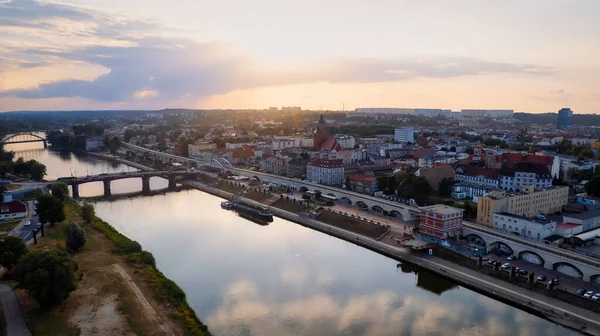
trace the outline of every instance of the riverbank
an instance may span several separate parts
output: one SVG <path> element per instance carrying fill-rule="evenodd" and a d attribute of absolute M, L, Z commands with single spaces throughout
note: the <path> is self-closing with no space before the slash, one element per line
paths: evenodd
<path fill-rule="evenodd" d="M 108 335 L 134 334 L 141 335 L 210 335 L 208 329 L 198 318 L 186 300 L 185 294 L 174 282 L 167 278 L 157 269 L 152 254 L 143 250 L 139 244 L 122 235 L 106 222 L 96 216 L 88 223 L 81 218 L 81 207 L 73 201 L 68 201 L 65 205 L 66 220 L 46 230 L 46 237 L 39 240 L 37 245 L 31 245 L 29 249 L 65 249 L 65 238 L 62 226 L 67 223 L 78 223 L 85 229 L 87 242 L 81 250 L 73 255 L 82 273 L 81 281 L 77 282 L 77 287 L 61 305 L 48 310 L 41 310 L 25 291 L 19 290 L 18 294 L 28 319 L 28 324 L 34 335 L 77 335 L 81 334 Z"/>
<path fill-rule="evenodd" d="M 361 246 L 399 261 L 411 263 L 456 282 L 460 285 L 549 320 L 564 326 L 589 335 L 600 335 L 600 320 L 598 315 L 588 311 L 516 286 L 432 256 L 421 256 L 413 254 L 409 249 L 389 245 L 367 237 L 294 213 L 274 207 L 270 207 L 274 214 L 279 217 L 336 237 Z M 227 199 L 233 195 L 229 192 L 211 187 L 195 181 L 184 181 L 184 183 L 205 192 Z M 246 198 L 249 203 L 260 203 Z"/>

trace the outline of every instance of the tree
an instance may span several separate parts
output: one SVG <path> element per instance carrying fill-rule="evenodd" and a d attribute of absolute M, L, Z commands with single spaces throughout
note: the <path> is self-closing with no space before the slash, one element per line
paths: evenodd
<path fill-rule="evenodd" d="M 38 215 L 41 223 L 49 222 L 53 227 L 55 223 L 63 221 L 65 218 L 64 209 L 64 205 L 61 200 L 51 195 L 42 195 L 37 198 L 38 203 L 37 208 Z"/>
<path fill-rule="evenodd" d="M 27 248 L 23 240 L 17 237 L 7 236 L 0 239 L 0 265 L 1 265 L 10 270 L 15 266 L 21 257 L 27 253 Z"/>
<path fill-rule="evenodd" d="M 135 136 L 135 132 L 133 130 L 129 129 L 127 129 L 124 133 L 124 140 L 125 142 L 129 142 L 132 137 Z"/>
<path fill-rule="evenodd" d="M 441 197 L 449 197 L 451 193 L 453 184 L 454 184 L 454 179 L 449 177 L 448 178 L 444 178 L 439 182 L 438 187 L 438 191 Z"/>
<path fill-rule="evenodd" d="M 84 220 L 86 220 L 86 222 L 91 223 L 95 215 L 95 211 L 94 206 L 88 203 L 84 203 L 82 207 L 81 208 L 81 215 Z"/>
<path fill-rule="evenodd" d="M 456 152 L 457 150 L 455 146 L 451 146 L 450 148 L 450 152 Z"/>
<path fill-rule="evenodd" d="M 75 223 L 70 223 L 65 228 L 65 232 L 67 235 L 66 247 L 69 252 L 76 252 L 80 250 L 84 246 L 86 242 L 85 232 L 80 225 Z"/>
<path fill-rule="evenodd" d="M 310 156 L 306 151 L 302 151 L 304 152 L 300 153 L 300 157 L 304 160 L 308 160 L 310 157 Z"/>
<path fill-rule="evenodd" d="M 53 250 L 51 251 L 35 251 L 27 254 L 20 259 L 13 272 L 14 276 L 19 288 L 27 290 L 34 299 L 44 308 L 50 307 L 59 304 L 67 298 L 70 292 L 74 291 L 77 274 L 78 265 L 67 253 L 61 250 Z"/>
<path fill-rule="evenodd" d="M 571 141 L 567 139 L 563 139 L 559 144 L 557 149 L 558 153 L 560 153 L 562 154 L 571 152 L 572 148 L 572 143 Z"/>
<path fill-rule="evenodd" d="M 68 186 L 65 183 L 61 182 L 57 182 L 52 185 L 51 190 L 51 194 L 55 197 L 62 201 L 64 201 L 69 194 Z"/>
<path fill-rule="evenodd" d="M 42 180 L 46 173 L 46 166 L 43 164 L 35 160 L 24 161 L 22 157 L 21 157 L 15 162 L 13 170 L 15 174 L 29 177 L 34 180 Z"/>
<path fill-rule="evenodd" d="M 118 137 L 112 137 L 108 142 L 108 148 L 111 153 L 114 154 L 116 153 L 118 149 L 122 144 Z"/>
<path fill-rule="evenodd" d="M 592 177 L 586 185 L 585 188 L 588 195 L 596 196 L 600 196 L 600 175 L 595 175 L 597 176 Z"/>
<path fill-rule="evenodd" d="M 7 188 L 4 186 L 0 186 L 0 194 L 1 194 L 7 191 Z"/>

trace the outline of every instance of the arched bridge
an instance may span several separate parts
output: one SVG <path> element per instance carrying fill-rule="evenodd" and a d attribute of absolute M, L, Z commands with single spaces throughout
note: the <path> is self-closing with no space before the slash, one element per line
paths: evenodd
<path fill-rule="evenodd" d="M 199 168 L 205 166 L 221 169 L 232 167 L 231 163 L 227 160 L 223 158 L 212 158 L 209 160 L 197 160 L 179 156 L 162 152 L 152 150 L 142 147 L 126 143 L 123 143 L 124 150 L 135 154 L 156 160 L 160 160 L 165 163 L 178 163 L 186 165 L 188 167 L 195 167 Z"/>
<path fill-rule="evenodd" d="M 569 276 L 600 284 L 600 260 L 592 258 L 570 251 L 507 234 L 483 227 L 479 225 L 463 221 L 463 234 L 465 238 L 473 243 L 490 248 L 494 253 L 506 255 L 514 255 L 523 260 L 549 269 L 557 271 Z"/>
<path fill-rule="evenodd" d="M 45 138 L 36 134 L 32 133 L 17 133 L 5 137 L 5 138 L 0 141 L 0 144 L 4 145 L 7 144 L 32 143 L 30 142 L 43 142 L 45 148 L 47 148 L 47 142 Z"/>
<path fill-rule="evenodd" d="M 105 174 L 95 175 L 78 178 L 63 178 L 53 182 L 62 182 L 71 186 L 74 199 L 79 197 L 79 185 L 92 182 L 103 182 L 104 186 L 104 196 L 111 196 L 111 181 L 123 179 L 136 178 L 142 178 L 142 192 L 150 192 L 150 177 L 161 177 L 167 179 L 169 182 L 169 189 L 174 189 L 176 186 L 176 179 L 184 177 L 195 177 L 202 173 L 201 172 L 179 171 L 154 171 L 150 172 L 128 172 Z"/>

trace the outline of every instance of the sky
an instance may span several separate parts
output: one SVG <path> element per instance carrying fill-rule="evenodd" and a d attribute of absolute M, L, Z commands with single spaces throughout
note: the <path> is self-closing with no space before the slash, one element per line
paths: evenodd
<path fill-rule="evenodd" d="M 304 109 L 349 110 L 360 107 L 384 107 L 464 109 L 511 109 L 528 112 L 554 112 L 568 106 L 576 113 L 600 113 L 600 19 L 600 1 L 596 0 L 312 0 L 184 0 L 170 1 L 148 0 L 0 0 L 0 111 L 25 110 L 211 108 L 261 109 L 273 106 L 300 106 Z"/>

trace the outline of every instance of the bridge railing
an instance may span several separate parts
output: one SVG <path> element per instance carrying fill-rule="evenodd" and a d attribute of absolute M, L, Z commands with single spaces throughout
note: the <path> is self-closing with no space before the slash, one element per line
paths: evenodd
<path fill-rule="evenodd" d="M 463 226 L 476 231 L 480 231 L 493 236 L 497 236 L 503 239 L 507 240 L 539 250 L 543 251 L 550 254 L 561 257 L 565 257 L 569 259 L 599 268 L 600 268 L 600 261 L 594 261 L 582 255 L 566 250 L 549 246 L 544 244 L 540 244 L 535 242 L 522 239 L 496 231 L 479 226 L 469 222 L 463 221 Z"/>

